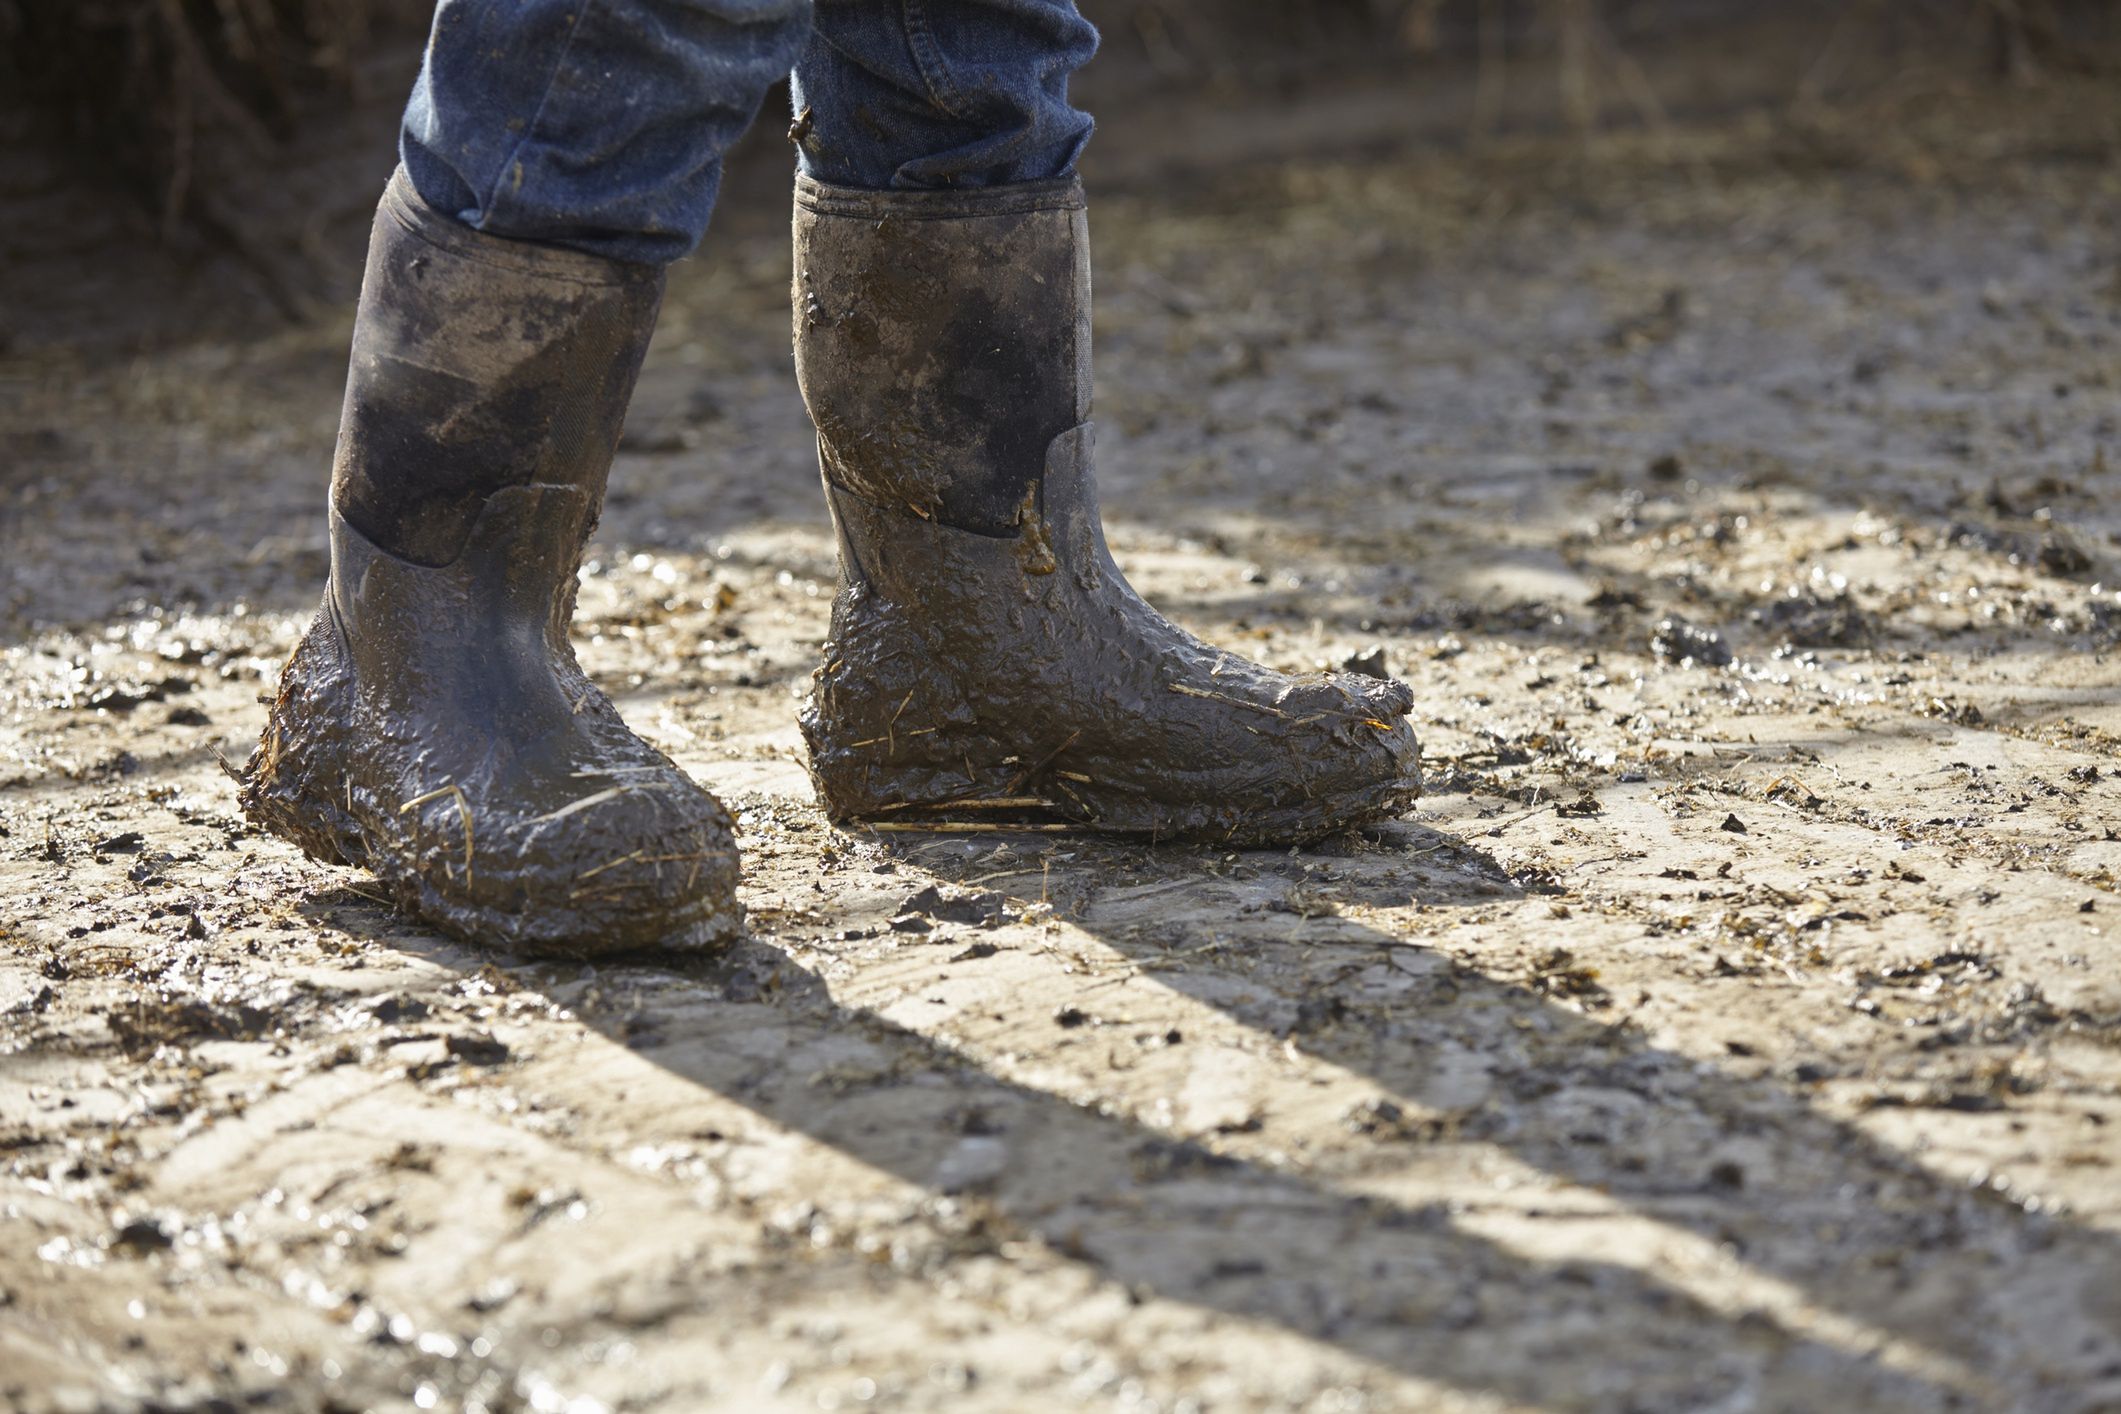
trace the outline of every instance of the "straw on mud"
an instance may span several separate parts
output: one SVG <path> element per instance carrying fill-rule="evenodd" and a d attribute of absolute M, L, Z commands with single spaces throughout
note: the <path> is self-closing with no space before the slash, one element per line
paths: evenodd
<path fill-rule="evenodd" d="M 970 797 L 927 803 L 912 803 L 884 808 L 894 810 L 898 809 L 933 810 L 962 809 L 975 810 L 1025 808 L 1055 808 L 1054 802 L 1035 796 L 1004 796 L 1000 797 Z"/>
<path fill-rule="evenodd" d="M 975 876 L 963 881 L 965 886 L 970 887 L 993 881 L 1000 878 L 1015 877 L 1033 873 L 1045 873 L 1050 871 L 1050 862 L 1043 869 L 1027 867 L 1001 870 Z"/>
<path fill-rule="evenodd" d="M 895 751 L 895 739 L 889 735 L 854 742 L 850 744 L 850 749 L 871 746 L 881 743 L 888 743 Z M 941 728 L 929 727 L 910 731 L 906 734 L 911 737 L 937 732 Z"/>
<path fill-rule="evenodd" d="M 1065 794 L 1086 817 L 1094 817 L 1095 813 L 1088 806 L 1064 780 L 1056 780 L 1054 783 L 1061 793 Z M 1089 779 L 1082 777 L 1075 777 L 1079 779 Z"/>
<path fill-rule="evenodd" d="M 642 858 L 644 851 L 636 850 L 624 855 L 616 857 L 590 869 L 577 876 L 577 884 L 613 868 Z"/>
<path fill-rule="evenodd" d="M 638 788 L 631 785 L 618 785 L 577 800 L 556 810 L 534 818 L 527 823 L 535 824 L 556 821 L 575 813 L 629 793 Z"/>
<path fill-rule="evenodd" d="M 468 888 L 473 880 L 474 836 L 472 813 L 463 792 L 452 782 L 418 796 L 402 804 L 398 813 L 402 815 L 444 796 L 452 798 L 457 808 L 464 841 L 464 882 Z"/>
<path fill-rule="evenodd" d="M 1512 818 L 1494 825 L 1484 832 L 1490 837 L 1497 837 L 1504 831 L 1542 812 L 1550 807 L 1546 805 L 1535 803 L 1532 807 Z M 1538 800 L 1539 788 L 1534 789 L 1534 801 Z"/>
<path fill-rule="evenodd" d="M 1077 729 L 1048 754 L 1033 764 L 1023 767 L 1019 772 L 1004 788 L 1004 795 L 1016 791 L 1034 776 L 1048 767 L 1068 750 L 1081 736 L 1081 729 Z"/>
<path fill-rule="evenodd" d="M 1261 712 L 1286 720 L 1290 714 L 1268 704 L 1254 702 L 1189 686 L 1183 683 L 1170 683 L 1169 690 L 1192 697 L 1216 701 Z"/>
<path fill-rule="evenodd" d="M 650 854 L 645 850 L 633 850 L 628 854 L 619 854 L 616 859 L 608 859 L 593 869 L 584 869 L 575 876 L 575 883 L 592 880 L 606 869 L 616 869 L 621 865 L 636 863 L 643 865 L 673 865 L 682 861 L 701 861 L 713 855 L 713 850 L 688 850 L 679 854 Z"/>
<path fill-rule="evenodd" d="M 878 832 L 974 833 L 1071 833 L 1081 831 L 1082 826 L 1066 823 L 994 823 L 943 821 L 929 822 L 897 822 L 878 821 L 867 823 L 866 828 Z"/>
<path fill-rule="evenodd" d="M 282 748 L 280 727 L 277 720 L 269 720 L 267 731 L 260 754 L 261 759 L 258 774 L 260 781 L 274 779 Z M 243 773 L 234 768 L 219 748 L 215 746 L 213 753 L 225 773 L 240 781 Z"/>
<path fill-rule="evenodd" d="M 697 877 L 698 867 L 716 851 L 699 851 L 650 854 L 644 849 L 637 849 L 584 871 L 576 876 L 575 887 L 570 894 L 570 898 L 580 898 L 595 890 L 585 890 L 581 887 L 586 881 L 611 869 L 630 863 L 655 865 L 667 862 L 690 862 L 694 866 L 693 877 Z M 623 891 L 630 886 L 616 884 L 613 888 Z"/>
<path fill-rule="evenodd" d="M 1801 794 L 1804 799 L 1816 805 L 1825 803 L 1827 799 L 1794 774 L 1783 774 L 1771 781 L 1761 792 L 1762 798 L 1790 809 L 1799 808 L 1777 798 L 1779 794 L 1793 789 Z"/>
<path fill-rule="evenodd" d="M 886 737 L 889 744 L 887 749 L 890 754 L 895 756 L 895 730 L 897 722 L 909 705 L 914 695 L 914 690 L 910 688 L 905 697 L 894 712 L 887 725 Z"/>

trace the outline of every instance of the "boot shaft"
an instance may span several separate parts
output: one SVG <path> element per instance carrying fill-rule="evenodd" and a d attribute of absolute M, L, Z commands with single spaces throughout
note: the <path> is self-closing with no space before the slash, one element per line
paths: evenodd
<path fill-rule="evenodd" d="M 1073 179 L 973 191 L 881 192 L 834 187 L 799 177 L 794 214 L 795 348 L 799 380 L 819 437 L 824 476 L 839 490 L 955 528 L 986 535 L 1011 535 L 1038 485 L 1052 440 L 1087 420 L 1090 408 L 1090 274 L 1083 192 Z"/>
<path fill-rule="evenodd" d="M 348 524 L 388 555 L 426 566 L 446 565 L 461 552 L 489 496 L 505 487 L 537 484 L 576 487 L 586 495 L 595 521 L 628 402 L 653 328 L 664 284 L 660 269 L 484 235 L 425 207 L 401 171 L 393 179 L 377 211 L 353 338 L 351 363 L 333 474 L 332 504 Z"/>

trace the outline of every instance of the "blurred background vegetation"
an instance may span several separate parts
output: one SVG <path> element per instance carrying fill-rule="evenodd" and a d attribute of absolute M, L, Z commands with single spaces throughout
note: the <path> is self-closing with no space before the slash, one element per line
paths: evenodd
<path fill-rule="evenodd" d="M 2037 90 L 2059 79 L 2121 78 L 2121 0 L 1560 0 L 1081 0 L 1106 42 L 1078 90 L 1104 123 L 1092 175 L 1123 181 L 1130 169 L 1410 142 L 1477 143 L 1529 132 L 1597 134 L 1754 113 L 1801 131 L 1829 127 L 1838 104 L 1863 103 L 1867 133 L 1973 83 Z M 0 0 L 0 309 L 13 302 L 22 317 L 0 323 L 0 348 L 38 315 L 60 318 L 73 303 L 39 298 L 52 273 L 100 257 L 113 299 L 144 297 L 115 271 L 148 272 L 154 285 L 237 270 L 259 302 L 283 317 L 341 298 L 372 196 L 389 164 L 393 123 L 416 62 L 432 0 Z M 779 132 L 769 119 L 749 145 L 758 150 Z"/>

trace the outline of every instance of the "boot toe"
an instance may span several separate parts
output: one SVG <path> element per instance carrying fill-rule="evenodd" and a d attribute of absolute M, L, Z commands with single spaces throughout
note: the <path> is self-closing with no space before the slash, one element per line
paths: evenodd
<path fill-rule="evenodd" d="M 1419 749 L 1413 726 L 1407 719 L 1413 701 L 1404 684 L 1371 681 L 1348 692 L 1340 710 L 1296 719 L 1277 743 L 1277 753 L 1287 768 L 1274 779 L 1269 797 L 1243 812 L 1232 839 L 1261 843 L 1296 843 L 1385 818 L 1407 807 L 1419 794 Z"/>
<path fill-rule="evenodd" d="M 1396 679 L 1382 679 L 1340 674 L 1344 681 L 1351 676 L 1355 680 L 1348 685 L 1365 710 L 1372 716 L 1389 721 L 1410 715 L 1414 704 L 1413 691 L 1407 684 Z"/>
<path fill-rule="evenodd" d="M 582 782 L 587 788 L 572 800 L 523 821 L 502 846 L 508 875 L 495 881 L 511 916 L 501 927 L 511 945 L 523 950 L 584 956 L 644 949 L 697 950 L 728 940 L 741 928 L 742 914 L 736 899 L 739 865 L 729 817 L 718 801 L 672 769 L 650 777 Z"/>
<path fill-rule="evenodd" d="M 520 953 L 582 957 L 649 949 L 700 950 L 727 941 L 741 929 L 742 913 L 736 899 L 739 862 L 727 813 L 717 800 L 669 766 L 622 774 L 568 773 L 566 790 L 540 790 L 513 779 L 432 795 L 385 826 L 365 862 L 392 887 L 405 909 L 454 936 Z"/>

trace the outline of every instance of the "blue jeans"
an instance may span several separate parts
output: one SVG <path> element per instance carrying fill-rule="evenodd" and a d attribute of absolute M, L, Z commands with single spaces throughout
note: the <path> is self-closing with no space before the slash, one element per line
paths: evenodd
<path fill-rule="evenodd" d="M 751 124 L 773 82 L 791 72 L 801 170 L 819 181 L 862 188 L 919 190 L 989 186 L 1069 176 L 1093 124 L 1067 101 L 1068 76 L 1094 53 L 1097 35 L 1069 0 L 440 0 L 424 62 L 401 128 L 400 159 L 424 202 L 484 233 L 557 245 L 629 262 L 663 264 L 689 254 L 707 230 L 725 153 Z"/>

